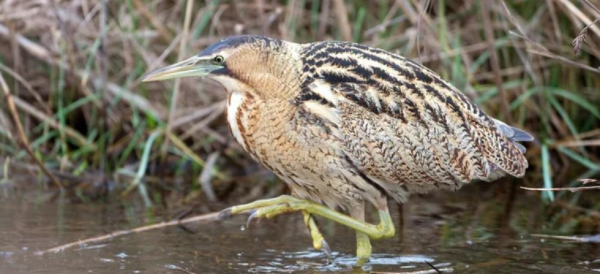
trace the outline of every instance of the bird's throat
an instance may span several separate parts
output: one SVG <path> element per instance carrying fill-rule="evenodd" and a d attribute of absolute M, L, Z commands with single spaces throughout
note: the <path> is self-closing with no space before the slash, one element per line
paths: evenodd
<path fill-rule="evenodd" d="M 245 140 L 245 135 L 247 127 L 248 126 L 246 122 L 247 113 L 245 104 L 247 99 L 245 95 L 241 92 L 231 92 L 228 98 L 227 103 L 227 118 L 230 130 L 232 134 L 238 143 L 242 145 L 245 150 L 248 151 L 248 146 L 246 138 Z"/>

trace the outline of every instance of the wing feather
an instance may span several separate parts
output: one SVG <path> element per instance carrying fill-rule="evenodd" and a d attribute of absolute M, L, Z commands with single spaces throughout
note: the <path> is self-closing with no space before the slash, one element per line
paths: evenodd
<path fill-rule="evenodd" d="M 425 192 L 435 188 L 458 188 L 461 184 L 475 179 L 492 180 L 506 173 L 516 176 L 523 176 L 528 162 L 522 154 L 526 149 L 516 141 L 531 141 L 534 137 L 523 131 L 509 126 L 488 116 L 463 94 L 432 71 L 400 56 L 381 50 L 350 43 L 330 42 L 319 44 L 317 49 L 308 44 L 303 57 L 304 71 L 310 75 L 305 81 L 306 92 L 314 92 L 325 98 L 337 109 L 340 121 L 338 125 L 345 142 L 345 152 L 354 163 L 377 182 L 390 192 Z M 400 201 L 404 194 L 396 196 Z"/>

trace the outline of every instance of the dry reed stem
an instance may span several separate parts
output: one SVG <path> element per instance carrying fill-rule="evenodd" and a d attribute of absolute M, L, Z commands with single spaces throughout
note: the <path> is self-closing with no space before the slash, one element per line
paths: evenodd
<path fill-rule="evenodd" d="M 134 4 L 138 12 L 140 12 L 150 23 L 154 28 L 156 28 L 159 34 L 164 41 L 168 43 L 173 40 L 173 38 L 170 32 L 165 28 L 163 23 L 159 21 L 157 17 L 152 14 L 146 7 L 146 4 L 142 3 L 142 1 L 140 0 L 133 0 L 133 4 Z"/>
<path fill-rule="evenodd" d="M 204 168 L 206 167 L 205 162 L 176 136 L 174 135 L 170 132 L 166 132 L 166 135 L 169 140 L 186 155 L 189 157 L 200 166 Z M 228 180 L 228 176 L 216 170 L 213 171 L 215 177 L 216 177 L 223 180 Z"/>
<path fill-rule="evenodd" d="M 581 63 L 576 62 L 564 57 L 557 54 L 551 52 L 544 46 L 539 43 L 534 41 L 527 36 L 525 31 L 512 15 L 512 14 L 504 2 L 501 2 L 503 6 L 505 13 L 513 25 L 518 28 L 518 33 L 512 32 L 514 31 L 509 31 L 509 34 L 513 35 L 522 39 L 526 41 L 530 45 L 534 46 L 538 49 L 532 49 L 528 48 L 527 51 L 531 53 L 540 55 L 555 59 L 576 67 L 584 69 L 598 73 L 600 73 L 600 68 L 594 68 Z"/>
<path fill-rule="evenodd" d="M 223 100 L 203 107 L 195 108 L 193 112 L 181 117 L 177 117 L 172 123 L 172 127 L 175 128 L 180 127 L 197 119 L 202 118 L 215 112 L 223 111 L 226 104 L 226 100 Z"/>
<path fill-rule="evenodd" d="M 59 130 L 63 130 L 67 136 L 73 138 L 75 142 L 82 146 L 86 147 L 91 150 L 96 150 L 97 146 L 93 143 L 90 143 L 85 137 L 75 130 L 65 125 L 61 125 L 58 121 L 40 111 L 28 103 L 18 97 L 13 97 L 14 102 L 17 107 L 23 111 L 36 118 L 46 123 L 53 128 Z"/>
<path fill-rule="evenodd" d="M 597 19 L 592 22 L 592 23 L 587 25 L 586 27 L 582 29 L 578 36 L 574 39 L 572 43 L 574 52 L 577 55 L 579 55 L 583 46 L 587 39 L 587 32 L 591 26 L 595 24 L 600 21 L 600 17 L 597 18 Z"/>
<path fill-rule="evenodd" d="M 186 5 L 184 23 L 182 35 L 180 42 L 178 61 L 182 61 L 186 53 L 187 44 L 189 39 L 189 32 L 191 21 L 193 6 L 193 0 L 187 0 Z M 171 136 L 172 125 L 174 113 L 176 111 L 180 90 L 181 82 L 181 78 L 175 79 L 174 87 L 171 99 L 171 104 L 167 116 L 167 123 L 165 129 L 167 135 Z M 169 138 L 163 144 L 161 154 L 161 159 L 165 159 L 167 150 L 169 143 Z"/>
<path fill-rule="evenodd" d="M 340 27 L 340 30 L 342 35 L 342 39 L 346 41 L 352 41 L 352 29 L 349 22 L 347 15 L 348 13 L 347 8 L 343 0 L 333 0 L 334 8 L 338 22 L 338 27 Z"/>
<path fill-rule="evenodd" d="M 107 6 L 108 0 L 102 0 L 102 6 L 100 12 L 100 18 L 99 22 L 100 28 L 100 45 L 98 53 L 96 56 L 96 65 L 98 72 L 100 75 L 101 87 L 100 92 L 102 100 L 101 107 L 99 110 L 99 115 L 100 119 L 97 120 L 97 127 L 104 132 L 108 132 L 109 128 L 108 117 L 111 107 L 107 102 L 109 99 L 106 91 L 108 79 L 108 73 L 109 67 L 107 57 L 108 52 L 106 40 L 107 32 Z M 106 149 L 100 149 L 100 155 L 99 168 L 103 171 L 108 171 L 106 167 L 107 161 L 107 156 Z M 99 138 L 97 142 L 100 142 L 100 147 L 105 148 L 110 146 L 108 138 Z M 71 67 L 75 68 L 74 62 L 71 62 Z M 73 57 L 70 58 L 72 61 Z M 73 56 L 72 54 L 68 56 Z"/>
<path fill-rule="evenodd" d="M 30 57 L 38 57 L 53 67 L 66 65 L 70 69 L 65 80 L 78 84 L 69 87 L 87 99 L 86 107 L 92 99 L 95 108 L 82 107 L 68 114 L 67 119 L 79 119 L 82 113 L 86 120 L 102 103 L 113 102 L 112 126 L 120 127 L 115 134 L 123 132 L 128 135 L 113 138 L 108 150 L 110 155 L 118 158 L 137 130 L 130 122 L 143 116 L 125 116 L 140 109 L 164 121 L 174 131 L 167 137 L 185 141 L 174 145 L 199 164 L 222 144 L 206 143 L 204 137 L 211 136 L 214 142 L 229 144 L 223 134 L 227 134 L 225 128 L 211 121 L 216 115 L 202 114 L 223 96 L 215 91 L 200 94 L 201 103 L 182 109 L 182 105 L 168 109 L 161 105 L 165 93 L 159 93 L 160 84 L 140 86 L 139 79 L 133 79 L 146 64 L 150 70 L 163 65 L 166 58 L 178 54 L 183 43 L 195 50 L 203 48 L 225 36 L 239 33 L 295 37 L 296 42 L 332 39 L 344 35 L 339 28 L 345 26 L 348 31 L 345 40 L 359 38 L 367 45 L 383 48 L 416 59 L 414 42 L 421 42 L 419 60 L 451 82 L 455 83 L 473 99 L 478 99 L 489 114 L 495 116 L 507 110 L 501 96 L 483 97 L 484 92 L 491 92 L 493 83 L 512 99 L 536 88 L 552 87 L 572 92 L 593 104 L 598 83 L 593 76 L 579 68 L 597 72 L 592 58 L 599 57 L 594 29 L 599 27 L 585 24 L 585 16 L 596 19 L 598 10 L 588 0 L 576 1 L 548 0 L 535 4 L 522 4 L 538 8 L 538 13 L 512 10 L 520 6 L 507 1 L 482 2 L 487 10 L 472 7 L 470 1 L 453 4 L 421 0 L 388 0 L 388 7 L 356 1 L 343 1 L 347 24 L 340 25 L 337 6 L 332 0 L 321 0 L 319 6 L 309 1 L 288 1 L 288 6 L 282 2 L 261 0 L 242 2 L 195 1 L 202 7 L 192 16 L 191 29 L 202 30 L 197 39 L 185 39 L 182 21 L 187 1 L 157 1 L 142 7 L 143 0 L 134 0 L 135 11 L 110 1 L 105 32 L 100 29 L 102 22 L 100 15 L 103 1 L 56 1 L 56 7 L 50 6 L 50 1 L 12 1 L 13 5 L 0 5 L 0 19 L 18 35 L 4 35 L 0 24 L 0 36 L 7 36 L 6 42 L 14 42 L 13 48 L 6 47 L 5 54 L 25 54 L 17 65 L 23 68 L 45 64 Z M 547 108 L 545 97 L 540 93 L 511 106 L 515 123 L 525 123 L 528 131 L 541 132 L 539 136 L 547 136 L 549 148 L 586 146 L 584 156 L 596 164 L 598 137 L 581 137 L 554 107 Z M 17 109 L 34 123 L 23 122 L 26 130 L 34 128 L 38 120 L 55 119 L 47 109 L 52 103 L 37 104 L 39 97 L 52 99 L 51 89 L 45 87 L 49 76 L 39 69 L 31 71 L 20 69 L 20 73 L 38 93 L 36 98 L 12 88 Z M 115 85 L 108 84 L 107 101 L 102 102 L 96 93 L 104 84 L 98 72 L 81 67 L 87 61 L 94 66 L 94 44 L 103 32 L 106 36 L 109 66 L 108 76 Z M 586 27 L 590 46 L 582 45 L 591 54 L 579 60 L 569 60 L 570 46 L 559 37 L 575 36 Z M 560 105 L 573 120 L 576 130 L 588 131 L 596 124 L 576 124 L 587 119 L 570 99 L 557 98 Z M 552 158 L 559 164 L 573 164 L 553 172 L 582 167 L 559 151 L 551 150 Z M 79 145 L 89 136 L 74 135 L 82 128 L 70 123 L 66 135 Z M 361 9 L 366 9 L 363 33 L 353 33 L 355 19 Z M 190 91 L 197 91 L 196 82 L 182 81 L 180 98 Z M 534 145 L 528 152 L 533 167 L 539 167 L 534 155 L 541 150 Z M 69 44 L 76 40 L 77 49 L 71 46 L 60 56 L 58 50 L 65 40 Z M 521 39 L 512 39 L 505 34 L 515 26 Z M 145 102 L 132 98 L 141 92 L 149 91 L 148 99 L 140 96 Z M 490 24 L 485 24 L 477 13 L 489 15 Z M 505 2 L 514 14 L 506 14 L 501 10 Z M 34 8 L 24 11 L 27 6 L 20 3 L 35 3 Z M 127 161 L 135 161 L 136 146 Z M 548 123 L 538 124 L 539 117 L 547 117 Z M 46 142 L 41 147 L 52 149 L 54 144 Z M 57 10 L 44 13 L 43 7 L 52 7 Z M 156 104 L 149 112 L 145 110 L 148 103 Z M 469 60 L 483 61 L 475 64 L 469 67 Z M 476 92 L 468 86 L 476 82 Z M 119 100 L 119 91 L 127 98 Z M 491 63 L 496 59 L 501 69 Z M 98 155 L 84 154 L 84 159 Z M 552 74 L 558 69 L 566 73 Z M 498 87 L 498 78 L 505 82 Z M 497 53 L 497 59 L 487 53 Z M 556 21 L 566 23 L 557 27 Z M 29 114 L 38 109 L 37 116 Z M 493 40 L 489 41 L 490 28 Z M 36 51 L 44 56 L 35 56 Z M 19 146 L 11 141 L 13 147 Z"/>
<path fill-rule="evenodd" d="M 592 24 L 593 21 L 583 12 L 574 5 L 571 1 L 567 0 L 558 0 L 558 2 L 562 4 L 585 25 L 591 25 L 591 29 L 596 35 L 596 36 L 600 37 L 600 27 L 597 26 Z"/>
<path fill-rule="evenodd" d="M 589 7 L 593 9 L 596 13 L 600 14 L 600 8 L 597 7 L 588 0 L 582 0 L 582 2 L 586 3 Z"/>
<path fill-rule="evenodd" d="M 0 64 L 0 70 L 4 71 L 24 86 L 25 88 L 35 99 L 44 109 L 50 115 L 51 111 L 43 101 L 43 100 L 39 94 L 33 90 L 33 87 L 19 74 L 15 71 L 1 63 Z"/>
<path fill-rule="evenodd" d="M 317 32 L 317 39 L 320 40 L 324 40 L 325 36 L 326 29 L 329 23 L 329 16 L 331 5 L 331 0 L 323 0 L 321 4 L 321 12 L 319 16 L 319 24 Z"/>
<path fill-rule="evenodd" d="M 562 36 L 557 15 L 556 14 L 556 10 L 554 6 L 553 0 L 546 0 L 546 4 L 549 8 L 549 12 L 553 27 L 556 40 L 554 41 L 558 44 L 561 40 L 562 42 Z"/>
<path fill-rule="evenodd" d="M 221 107 L 216 111 L 212 113 L 207 117 L 194 125 L 183 133 L 180 138 L 182 139 L 186 139 L 190 137 L 195 135 L 196 132 L 205 128 L 213 121 L 222 115 L 222 111 L 223 112 L 225 108 L 224 103 L 222 107 Z"/>
<path fill-rule="evenodd" d="M 104 235 L 100 236 L 77 241 L 42 251 L 37 252 L 36 255 L 42 255 L 48 253 L 54 253 L 63 251 L 70 248 L 87 244 L 94 243 L 102 241 L 110 240 L 116 237 L 134 233 L 138 233 L 156 229 L 185 224 L 197 222 L 210 222 L 218 220 L 218 216 L 220 212 L 215 212 L 197 216 L 188 218 L 181 220 L 175 220 L 167 222 L 163 222 L 156 224 L 139 227 L 133 229 L 127 230 L 123 230 L 115 231 L 111 233 Z"/>
<path fill-rule="evenodd" d="M 363 34 L 365 36 L 370 36 L 377 33 L 384 31 L 392 22 L 392 19 L 399 9 L 399 6 L 397 2 L 394 2 L 394 3 L 380 24 L 377 25 L 364 31 Z"/>
<path fill-rule="evenodd" d="M 569 65 L 583 69 L 597 73 L 600 73 L 600 68 L 596 68 L 580 63 L 576 62 L 564 57 L 551 52 L 544 48 L 542 51 L 534 50 L 528 50 L 528 52 L 540 55 L 554 59 L 558 60 Z M 540 45 L 536 43 L 538 46 Z"/>
<path fill-rule="evenodd" d="M 1 73 L 0 74 L 0 85 L 3 90 L 9 110 L 12 116 L 17 129 L 17 131 L 21 145 L 26 151 L 32 159 L 40 168 L 47 177 L 58 187 L 62 190 L 64 189 L 62 184 L 45 166 L 35 155 L 31 149 L 29 142 L 24 130 L 21 122 L 11 93 Z"/>
<path fill-rule="evenodd" d="M 411 4 L 408 0 L 396 0 L 396 3 L 399 5 L 403 12 L 409 19 L 412 25 L 417 25 L 419 21 L 419 16 L 417 12 L 413 8 Z"/>
<path fill-rule="evenodd" d="M 10 121 L 11 119 L 2 111 L 0 111 L 0 132 L 4 132 L 10 141 L 16 142 L 12 133 L 10 132 L 12 131 L 14 126 Z"/>
<path fill-rule="evenodd" d="M 599 181 L 595 179 L 579 179 L 578 181 L 582 182 L 584 184 L 594 183 L 598 183 Z"/>
<path fill-rule="evenodd" d="M 497 88 L 501 98 L 501 103 L 505 122 L 511 124 L 513 119 L 509 108 L 509 99 L 507 94 L 505 90 L 504 90 L 498 53 L 495 47 L 496 41 L 491 20 L 492 12 L 491 14 L 489 5 L 493 5 L 494 0 L 484 0 L 481 4 L 482 17 L 483 21 L 483 26 L 485 34 L 486 41 L 488 45 L 488 51 L 490 54 L 490 59 L 492 67 L 494 74 L 494 80 Z"/>
<path fill-rule="evenodd" d="M 160 111 L 156 110 L 146 99 L 138 95 L 123 89 L 120 86 L 110 82 L 106 82 L 106 90 L 110 92 L 115 96 L 119 96 L 133 106 L 159 119 L 161 118 Z M 64 68 L 69 71 L 73 69 L 67 64 L 58 60 L 44 47 L 19 34 L 15 34 L 14 36 L 19 45 L 25 49 L 29 53 L 39 59 L 44 61 L 49 64 Z M 74 74 L 82 79 L 92 79 L 92 84 L 96 87 L 102 87 L 103 83 L 101 79 L 88 74 L 81 70 L 76 70 Z M 7 27 L 1 24 L 0 25 L 0 35 L 10 38 L 10 33 Z"/>
<path fill-rule="evenodd" d="M 556 142 L 552 144 L 551 143 L 551 147 L 574 147 L 593 146 L 600 146 L 600 139 L 595 139 L 597 140 L 584 140 L 564 141 Z"/>

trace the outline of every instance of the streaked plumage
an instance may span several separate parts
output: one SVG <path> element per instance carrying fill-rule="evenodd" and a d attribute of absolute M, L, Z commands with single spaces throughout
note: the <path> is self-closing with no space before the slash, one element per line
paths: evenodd
<path fill-rule="evenodd" d="M 383 50 L 346 42 L 323 42 L 299 44 L 258 36 L 236 36 L 225 39 L 203 51 L 196 59 L 222 56 L 225 61 L 222 68 L 212 71 L 208 76 L 223 84 L 230 93 L 228 101 L 227 116 L 233 136 L 257 160 L 288 184 L 294 196 L 348 211 L 352 217 L 364 221 L 364 201 L 373 204 L 378 210 L 387 212 L 386 195 L 405 203 L 410 193 L 423 193 L 438 189 L 457 189 L 467 182 L 478 179 L 490 181 L 507 174 L 519 177 L 525 173 L 527 161 L 523 155 L 524 147 L 516 142 L 533 140 L 530 135 L 490 117 L 453 86 L 440 78 L 436 73 L 415 62 Z"/>
<path fill-rule="evenodd" d="M 515 176 L 523 176 L 528 163 L 522 154 L 523 147 L 514 142 L 531 140 L 530 135 L 489 117 L 463 94 L 432 71 L 408 59 L 382 50 L 345 42 L 323 42 L 301 45 L 259 37 L 231 37 L 221 42 L 224 46 L 248 43 L 248 56 L 244 54 L 241 60 L 228 59 L 238 70 L 230 68 L 232 76 L 242 80 L 242 92 L 232 92 L 228 106 L 228 119 L 234 136 L 251 155 L 284 180 L 299 197 L 327 203 L 331 207 L 360 206 L 360 201 L 379 199 L 381 190 L 403 203 L 411 192 L 423 193 L 435 189 L 457 189 L 463 184 L 475 179 L 490 180 L 506 173 Z M 234 62 L 244 62 L 245 66 L 236 66 Z M 272 75 L 265 74 L 262 70 L 271 70 Z"/>

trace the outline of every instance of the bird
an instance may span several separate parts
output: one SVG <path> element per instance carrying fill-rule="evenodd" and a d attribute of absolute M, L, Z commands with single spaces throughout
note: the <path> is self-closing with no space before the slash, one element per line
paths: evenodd
<path fill-rule="evenodd" d="M 472 181 L 492 181 L 506 175 L 522 178 L 528 166 L 524 146 L 517 142 L 534 140 L 531 134 L 489 116 L 458 89 L 421 64 L 388 51 L 356 43 L 337 41 L 325 41 L 301 44 L 258 35 L 239 35 L 222 39 L 191 58 L 149 73 L 141 78 L 146 82 L 185 77 L 200 77 L 213 80 L 222 85 L 228 94 L 226 116 L 232 135 L 251 157 L 275 174 L 291 189 L 291 194 L 231 207 L 221 211 L 222 218 L 241 213 L 250 213 L 248 220 L 273 217 L 288 212 L 302 212 L 315 248 L 328 252 L 329 248 L 314 219 L 314 214 L 356 230 L 356 264 L 361 265 L 368 261 L 372 253 L 371 240 L 391 238 L 396 232 L 388 207 L 388 200 L 404 204 L 412 193 L 427 193 L 434 190 L 455 190 Z M 365 206 L 374 206 L 378 213 L 379 224 L 365 223 Z"/>

